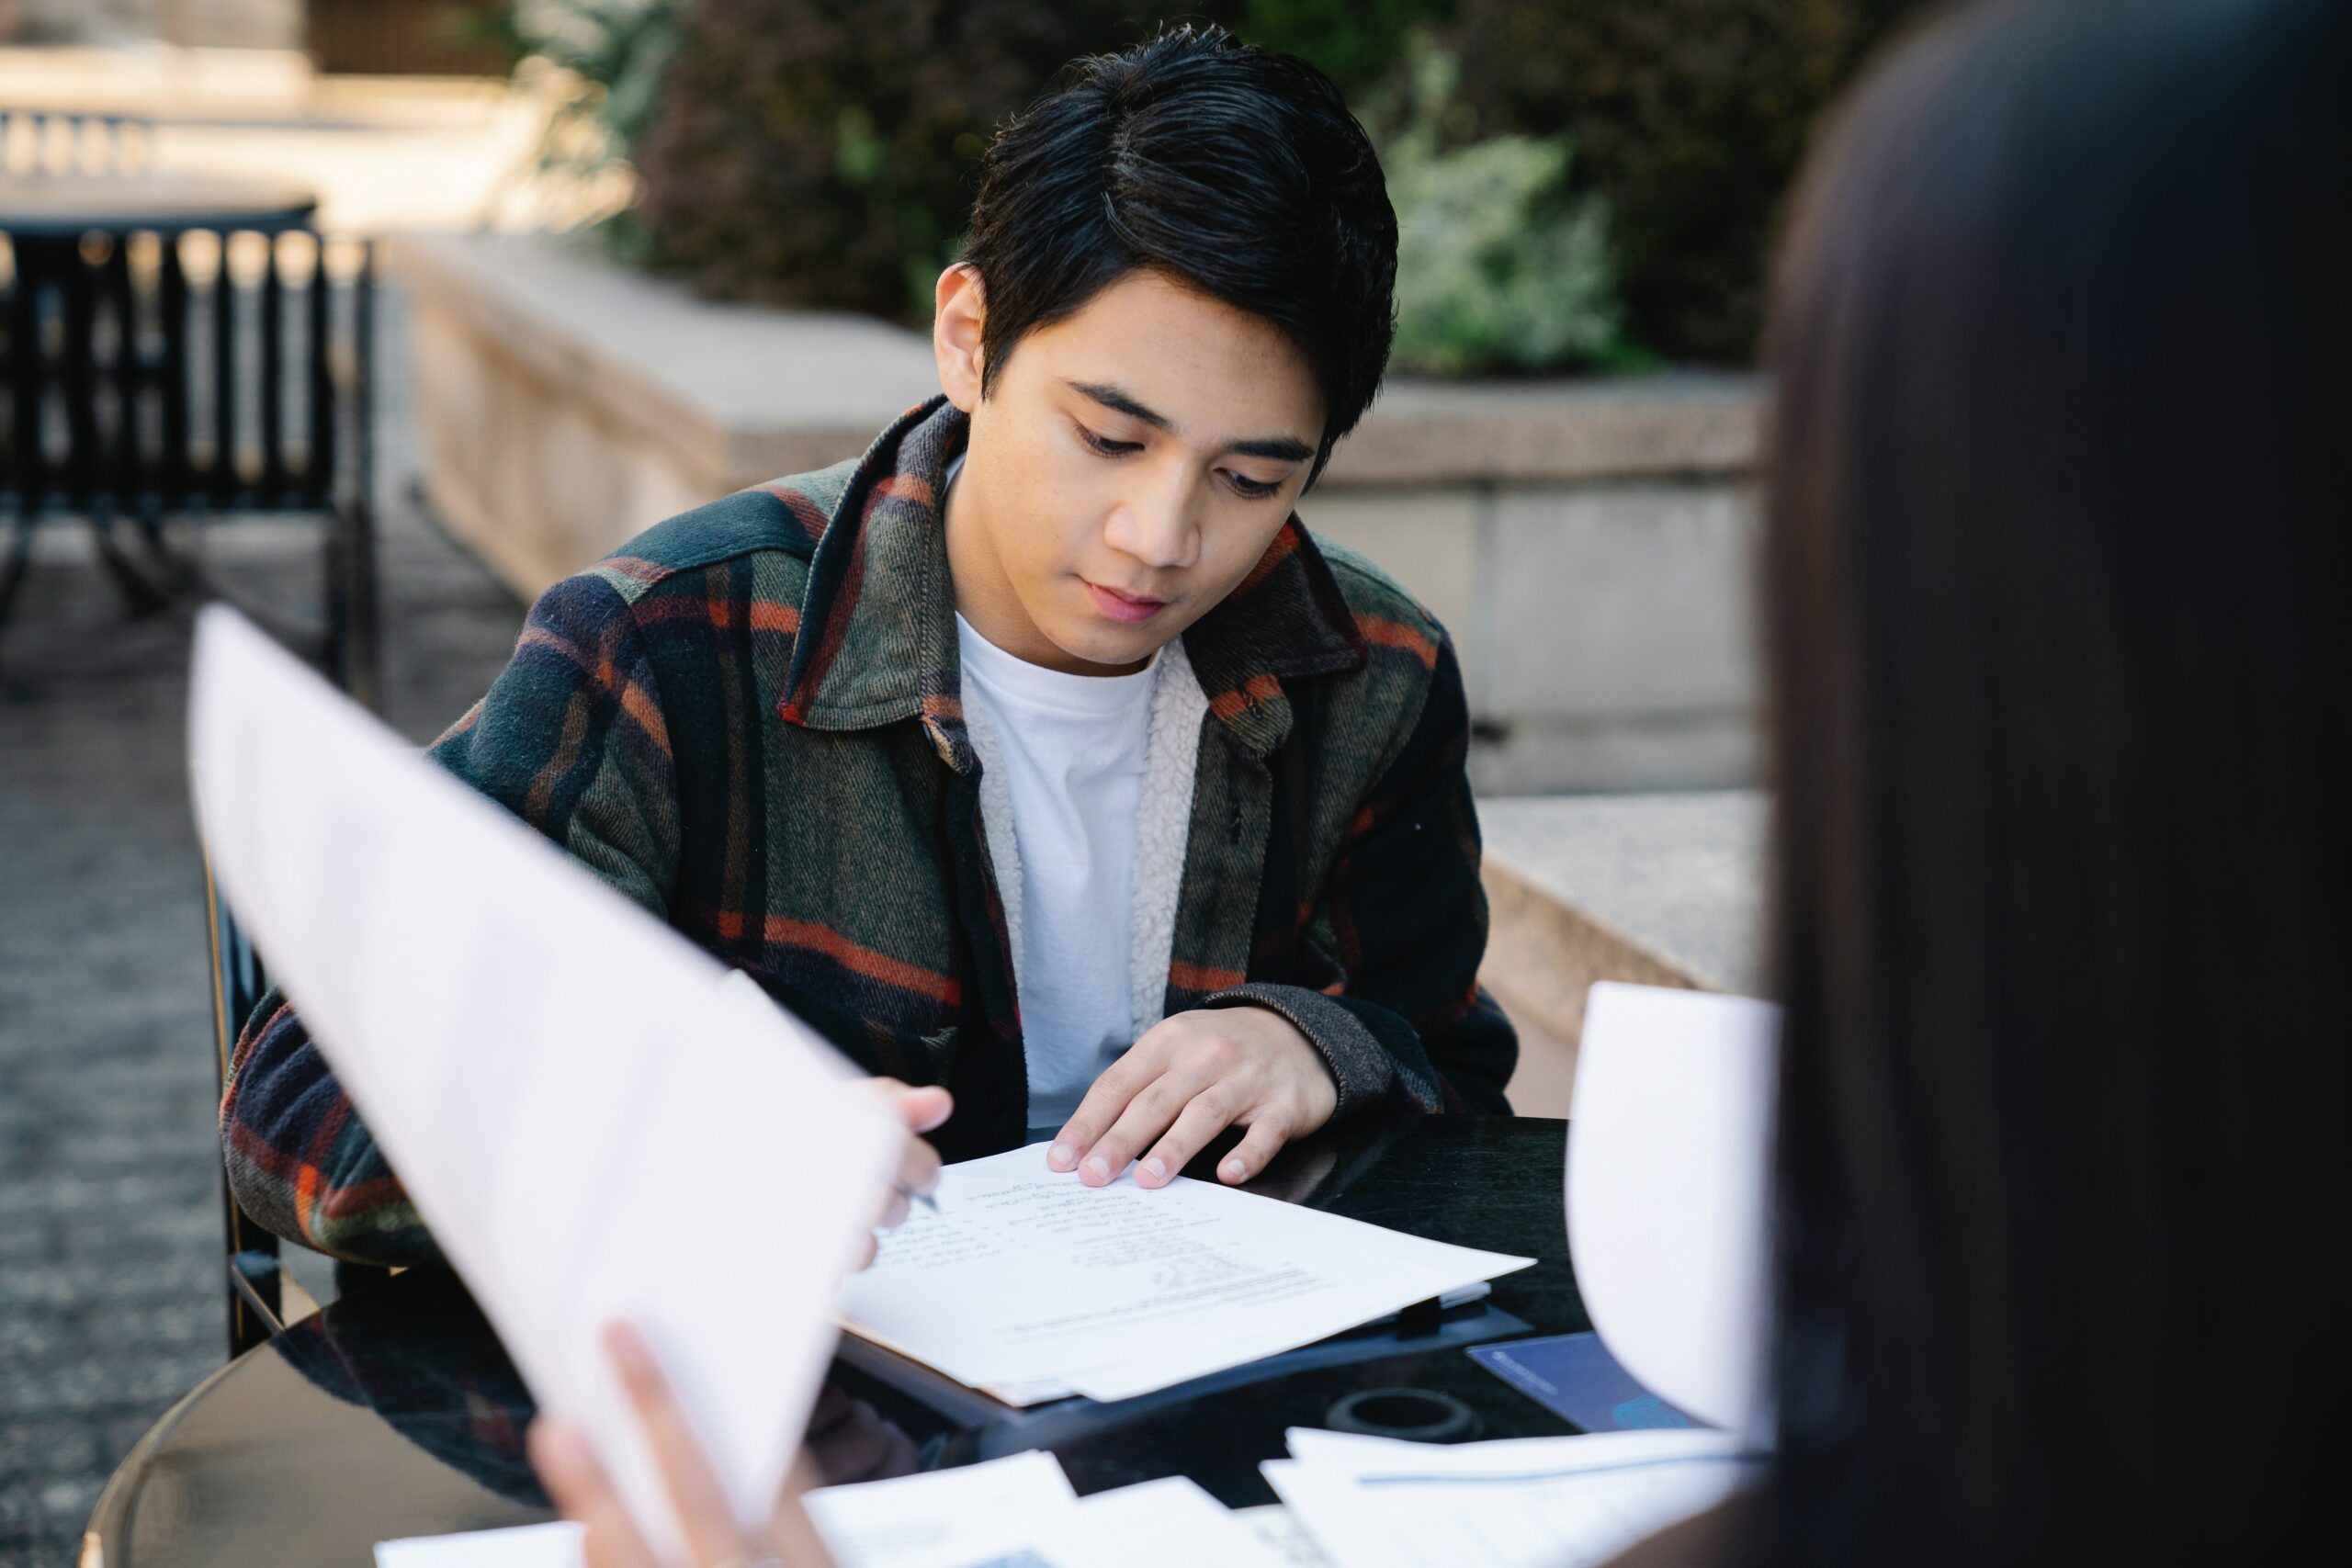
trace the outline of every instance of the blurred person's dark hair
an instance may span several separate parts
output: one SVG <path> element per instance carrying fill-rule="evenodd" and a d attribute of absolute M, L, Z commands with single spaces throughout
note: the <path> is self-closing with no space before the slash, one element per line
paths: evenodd
<path fill-rule="evenodd" d="M 1770 1559 L 1805 1564 L 2250 1561 L 2279 1554 L 2325 1512 L 2347 1356 L 2335 1296 L 2316 1282 L 2339 1244 L 2352 1013 L 2352 513 L 2341 446 L 2352 423 L 2351 8 L 2338 0 L 2040 0 L 1958 13 L 1881 68 L 1837 123 L 1800 197 L 1774 287 L 1766 565 L 1777 842 L 1775 966 L 1787 1011 L 1779 1162 L 1779 1462 L 1761 1513 Z"/>
<path fill-rule="evenodd" d="M 1072 314 L 1128 271 L 1148 268 L 1274 324 L 1302 351 L 1320 387 L 1328 412 L 1316 472 L 1374 398 L 1393 337 L 1397 226 L 1373 146 L 1329 79 L 1304 60 L 1241 44 L 1219 28 L 1177 27 L 1132 50 L 1074 61 L 1058 89 L 1002 127 L 988 152 L 965 254 L 985 288 L 985 385 L 992 384 L 1023 333 Z"/>

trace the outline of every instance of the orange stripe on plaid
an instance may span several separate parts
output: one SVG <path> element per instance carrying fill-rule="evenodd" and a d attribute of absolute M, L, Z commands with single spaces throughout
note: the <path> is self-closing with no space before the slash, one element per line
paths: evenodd
<path fill-rule="evenodd" d="M 1272 674 L 1261 673 L 1250 678 L 1240 690 L 1219 693 L 1211 701 L 1211 709 L 1220 720 L 1229 720 L 1249 707 L 1269 701 L 1281 694 L 1281 682 Z"/>
<path fill-rule="evenodd" d="M 702 600 L 676 597 L 657 599 L 636 606 L 635 615 L 639 623 L 648 625 L 684 620 L 706 620 L 715 630 L 732 630 L 736 625 L 731 599 L 716 598 Z M 772 601 L 753 600 L 750 605 L 749 625 L 753 633 L 797 634 L 801 619 L 797 606 Z"/>
<path fill-rule="evenodd" d="M 557 653 L 594 678 L 599 687 L 617 703 L 667 757 L 672 752 L 665 722 L 651 695 L 636 681 L 623 681 L 610 660 L 600 656 L 592 661 L 576 645 L 540 627 L 526 627 L 518 640 L 517 652 L 526 648 L 542 648 Z M 567 721 L 564 748 L 542 773 L 549 778 L 567 770 L 576 758 L 577 745 L 585 733 L 573 734 L 573 725 Z"/>
<path fill-rule="evenodd" d="M 961 985 L 954 976 L 944 975 L 865 947 L 820 924 L 771 914 L 764 920 L 763 939 L 771 944 L 796 947 L 823 954 L 855 973 L 924 996 L 949 1006 L 960 1005 Z"/>
<path fill-rule="evenodd" d="M 1242 984 L 1246 977 L 1241 972 L 1175 960 L 1170 965 L 1170 981 L 1178 988 L 1207 993 L 1230 989 Z"/>
<path fill-rule="evenodd" d="M 640 558 L 615 556 L 598 563 L 600 568 L 616 571 L 639 581 L 656 582 L 670 574 L 671 569 L 660 563 Z"/>
<path fill-rule="evenodd" d="M 804 492 L 786 483 L 775 481 L 752 487 L 757 491 L 773 497 L 784 504 L 807 538 L 813 543 L 821 537 L 830 522 L 829 515 Z"/>
<path fill-rule="evenodd" d="M 926 508 L 933 506 L 933 491 L 929 480 L 916 475 L 898 473 L 884 478 L 872 488 L 865 510 L 869 515 L 875 507 L 885 500 L 900 500 Z"/>
<path fill-rule="evenodd" d="M 1359 627 L 1370 642 L 1406 650 L 1413 654 L 1425 668 L 1434 669 L 1438 657 L 1438 647 L 1434 641 L 1408 625 L 1373 617 L 1359 614 L 1356 617 Z"/>
<path fill-rule="evenodd" d="M 1258 587 L 1296 551 L 1299 541 L 1295 519 L 1287 522 L 1277 535 L 1259 561 L 1234 592 L 1242 592 Z"/>

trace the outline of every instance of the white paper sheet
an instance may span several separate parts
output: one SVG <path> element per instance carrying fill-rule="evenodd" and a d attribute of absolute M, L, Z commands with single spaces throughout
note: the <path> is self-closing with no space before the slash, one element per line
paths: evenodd
<path fill-rule="evenodd" d="M 1571 1257 L 1584 1306 L 1607 1348 L 1637 1381 L 1681 1410 L 1758 1444 L 1769 1440 L 1771 1422 L 1765 1357 L 1770 1321 L 1769 1223 L 1780 1012 L 1770 1004 L 1747 998 L 1602 982 L 1589 988 L 1580 1046 L 1566 1164 L 1566 1213 Z"/>
<path fill-rule="evenodd" d="M 1126 1568 L 1285 1568 L 1285 1559 L 1258 1534 L 1190 1480 L 1172 1476 L 1078 1499 L 1054 1456 L 1033 1450 L 970 1466 L 807 1493 L 803 1502 L 839 1568 L 1092 1568 L 1108 1558 Z M 582 1537 L 577 1526 L 561 1523 L 379 1543 L 378 1568 L 582 1568 Z"/>
<path fill-rule="evenodd" d="M 1049 1452 L 1029 1451 L 970 1466 L 818 1490 L 808 1494 L 803 1502 L 840 1568 L 961 1568 L 1033 1554 L 1041 1534 L 1078 1506 L 1076 1495 L 1058 1463 Z"/>
<path fill-rule="evenodd" d="M 718 963 L 364 715 L 233 613 L 212 607 L 198 619 L 189 740 L 199 816 L 223 894 L 289 995 L 450 1261 L 466 1279 L 542 1406 L 582 1423 L 651 1539 L 675 1550 L 675 1523 L 599 1339 L 605 1324 L 628 1317 L 647 1333 L 747 1522 L 766 1518 L 830 1353 L 831 1299 L 888 1183 L 900 1136 L 822 1042 L 780 1012 L 729 1001 Z M 707 1278 L 707 1259 L 729 1260 L 723 1282 Z"/>
<path fill-rule="evenodd" d="M 1137 1187 L 1129 1176 L 1102 1189 L 1046 1168 L 1041 1144 L 945 1168 L 937 1189 L 939 1213 L 918 1213 L 883 1240 L 876 1262 L 842 1291 L 842 1322 L 856 1332 L 1013 1404 L 1032 1404 L 1076 1392 L 1102 1401 L 1129 1397 L 1304 1345 L 1465 1285 L 1526 1268 L 1533 1260 L 1442 1244 L 1182 1177 L 1159 1190 Z"/>
<path fill-rule="evenodd" d="M 376 1543 L 374 1553 L 377 1568 L 580 1568 L 583 1561 L 582 1527 L 566 1520 L 551 1523 L 433 1537 L 409 1538 Z"/>
<path fill-rule="evenodd" d="M 1693 1429 L 1611 1433 L 1442 1446 L 1295 1428 L 1288 1434 L 1292 1460 L 1267 1461 L 1261 1469 L 1280 1497 L 1338 1568 L 1581 1568 L 1606 1562 L 1644 1537 L 1715 1504 L 1760 1474 L 1760 1460 L 1732 1434 Z"/>
<path fill-rule="evenodd" d="M 1285 1560 L 1244 1522 L 1187 1477 L 1170 1477 L 1102 1493 L 1080 1500 L 1073 1510 L 1036 1534 L 1036 1554 L 1053 1568 L 1097 1568 L 1105 1562 L 1130 1568 L 1285 1568 Z"/>

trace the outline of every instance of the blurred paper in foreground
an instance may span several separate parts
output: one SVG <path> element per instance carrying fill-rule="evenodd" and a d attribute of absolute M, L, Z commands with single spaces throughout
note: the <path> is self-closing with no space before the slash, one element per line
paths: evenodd
<path fill-rule="evenodd" d="M 1770 1441 L 1771 1424 L 1765 1351 L 1771 1333 L 1769 1225 L 1781 1010 L 1757 999 L 1615 983 L 1597 983 L 1589 994 L 1574 1091 L 1565 1191 L 1570 1253 L 1582 1302 L 1603 1344 L 1633 1378 L 1680 1410 L 1758 1444 Z"/>
<path fill-rule="evenodd" d="M 825 1044 L 777 1010 L 729 1001 L 720 964 L 365 715 L 232 612 L 213 607 L 198 618 L 189 728 L 198 813 L 220 883 L 440 1245 L 485 1310 L 541 1405 L 582 1424 L 651 1537 L 675 1545 L 675 1526 L 598 1335 L 615 1318 L 640 1324 L 704 1437 L 747 1524 L 766 1519 L 831 1352 L 832 1300 L 888 1182 L 899 1135 Z"/>

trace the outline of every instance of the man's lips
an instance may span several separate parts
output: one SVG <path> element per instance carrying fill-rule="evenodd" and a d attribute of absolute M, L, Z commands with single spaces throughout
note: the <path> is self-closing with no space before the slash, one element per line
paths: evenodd
<path fill-rule="evenodd" d="M 1140 595 L 1132 595 L 1081 579 L 1093 599 L 1097 609 L 1108 618 L 1126 624 L 1139 624 L 1148 620 L 1165 607 L 1165 601 Z"/>

